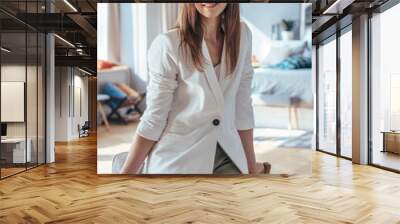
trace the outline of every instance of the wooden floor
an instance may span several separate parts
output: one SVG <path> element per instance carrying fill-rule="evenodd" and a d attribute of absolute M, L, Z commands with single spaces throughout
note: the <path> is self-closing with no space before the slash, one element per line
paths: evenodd
<path fill-rule="evenodd" d="M 389 152 L 382 152 L 378 150 L 375 150 L 373 156 L 373 160 L 374 164 L 380 165 L 382 166 L 391 168 L 396 170 L 400 170 L 400 154 L 397 154 Z"/>
<path fill-rule="evenodd" d="M 2 178 L 5 177 L 21 172 L 25 171 L 26 170 L 25 167 L 21 168 L 19 167 L 15 168 L 11 167 L 12 168 L 0 168 L 1 170 L 1 176 Z"/>
<path fill-rule="evenodd" d="M 81 141 L 57 145 L 56 163 L 39 167 L 21 174 L 0 181 L 0 223 L 178 223 L 386 223 L 400 223 L 400 175 L 372 167 L 353 165 L 348 161 L 317 152 L 313 153 L 313 174 L 309 176 L 280 177 L 276 176 L 248 177 L 158 177 L 100 176 L 96 175 L 96 138 L 90 137 Z"/>

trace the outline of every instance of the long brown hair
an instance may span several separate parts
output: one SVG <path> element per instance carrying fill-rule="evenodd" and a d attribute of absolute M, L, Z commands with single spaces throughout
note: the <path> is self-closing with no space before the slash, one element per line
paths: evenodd
<path fill-rule="evenodd" d="M 177 24 L 180 36 L 180 47 L 183 47 L 185 53 L 189 51 L 193 64 L 199 71 L 203 71 L 204 56 L 201 50 L 204 31 L 202 26 L 201 15 L 196 9 L 194 3 L 185 3 L 181 6 Z M 221 22 L 224 27 L 224 39 L 226 46 L 225 50 L 226 52 L 225 58 L 227 58 L 228 72 L 232 73 L 237 63 L 239 53 L 240 35 L 240 12 L 238 3 L 228 3 L 226 7 L 220 16 L 223 16 Z"/>

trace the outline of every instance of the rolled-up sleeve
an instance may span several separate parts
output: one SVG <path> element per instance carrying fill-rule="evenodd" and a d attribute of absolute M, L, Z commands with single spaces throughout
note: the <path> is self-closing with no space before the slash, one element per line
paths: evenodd
<path fill-rule="evenodd" d="M 149 82 L 147 87 L 146 100 L 146 108 L 141 118 L 136 131 L 137 134 L 149 140 L 158 141 L 164 129 L 167 122 L 167 118 L 173 101 L 173 95 L 177 85 L 177 76 L 178 70 L 177 65 L 173 58 L 173 52 L 170 40 L 163 34 L 160 34 L 153 42 L 148 52 L 148 62 Z"/>
<path fill-rule="evenodd" d="M 245 24 L 244 27 L 246 30 L 247 38 L 246 43 L 247 41 L 247 47 L 245 57 L 243 73 L 241 79 L 236 99 L 236 118 L 235 120 L 237 130 L 248 130 L 254 128 L 254 116 L 252 104 L 251 93 L 251 89 L 252 79 L 254 71 L 251 63 L 252 51 L 252 37 L 250 31 Z"/>

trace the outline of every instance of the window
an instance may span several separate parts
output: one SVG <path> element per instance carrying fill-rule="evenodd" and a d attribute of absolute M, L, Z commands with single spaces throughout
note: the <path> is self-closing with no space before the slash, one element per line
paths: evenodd
<path fill-rule="evenodd" d="M 372 147 L 370 156 L 372 164 L 396 170 L 400 170 L 400 105 L 399 101 L 400 95 L 400 64 L 398 58 L 398 52 L 400 52 L 400 46 L 398 42 L 400 38 L 400 33 L 395 28 L 400 20 L 400 5 L 397 5 L 381 13 L 373 15 L 371 19 L 371 30 L 372 50 L 371 58 L 372 62 L 371 81 L 371 96 L 370 100 L 371 108 L 370 114 L 371 126 L 371 133 Z"/>
<path fill-rule="evenodd" d="M 352 158 L 352 34 L 351 29 L 340 36 L 340 123 L 340 152 L 341 156 Z"/>
<path fill-rule="evenodd" d="M 9 16 L 0 12 L 0 17 L 11 22 L 0 24 L 0 45 L 1 49 L 0 66 L 0 88 L 1 92 L 0 103 L 0 118 L 2 130 L 2 137 L 0 147 L 0 178 L 4 178 L 37 166 L 37 165 L 45 163 L 45 61 L 46 57 L 45 46 L 45 35 L 37 30 L 29 27 Z M 45 2 L 35 1 L 28 4 L 21 2 L 18 5 L 23 12 L 34 13 L 39 13 L 42 8 L 38 7 Z"/>
<path fill-rule="evenodd" d="M 336 40 L 334 39 L 324 44 L 319 46 L 318 51 L 318 121 L 318 149 L 328 152 L 332 153 L 336 153 L 336 83 Z"/>

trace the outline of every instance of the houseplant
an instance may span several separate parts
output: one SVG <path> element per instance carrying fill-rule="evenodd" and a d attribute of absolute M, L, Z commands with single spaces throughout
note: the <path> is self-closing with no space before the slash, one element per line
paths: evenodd
<path fill-rule="evenodd" d="M 281 34 L 282 38 L 282 40 L 292 40 L 294 37 L 294 29 L 293 31 L 294 25 L 294 21 L 290 20 L 282 20 L 281 24 L 282 30 Z"/>

